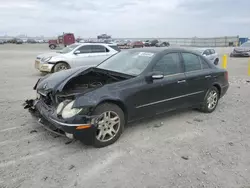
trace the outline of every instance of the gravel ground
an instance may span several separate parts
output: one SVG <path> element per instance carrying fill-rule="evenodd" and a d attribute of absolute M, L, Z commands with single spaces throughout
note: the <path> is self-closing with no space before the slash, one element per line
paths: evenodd
<path fill-rule="evenodd" d="M 85 146 L 78 141 L 70 143 L 67 138 L 57 137 L 42 128 L 31 117 L 27 111 L 21 106 L 24 100 L 35 95 L 32 87 L 41 75 L 34 69 L 34 59 L 37 54 L 48 51 L 47 45 L 6 45 L 0 46 L 0 59 L 2 71 L 0 82 L 0 188 L 25 188 L 29 187 L 44 188 L 68 188 L 72 187 L 81 188 L 95 188 L 99 187 L 116 188 L 140 188 L 145 187 L 150 188 L 169 187 L 197 188 L 201 187 L 214 188 L 250 188 L 250 122 L 249 117 L 250 109 L 250 79 L 247 75 L 247 58 L 229 58 L 228 67 L 230 79 L 230 88 L 227 94 L 220 102 L 215 112 L 211 114 L 205 114 L 190 110 L 175 112 L 159 116 L 129 125 L 120 139 L 114 144 L 108 147 L 100 149 Z M 218 53 L 229 53 L 231 49 L 227 48 L 217 48 Z"/>

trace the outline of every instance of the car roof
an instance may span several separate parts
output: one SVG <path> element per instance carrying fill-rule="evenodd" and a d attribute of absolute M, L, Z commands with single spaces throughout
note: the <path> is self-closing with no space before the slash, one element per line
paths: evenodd
<path fill-rule="evenodd" d="M 142 52 L 157 53 L 163 52 L 166 51 L 164 52 L 170 51 L 168 52 L 173 51 L 188 52 L 192 52 L 194 51 L 183 48 L 179 47 L 180 48 L 176 47 L 148 47 L 144 48 L 138 48 L 128 49 L 129 51 Z"/>
<path fill-rule="evenodd" d="M 117 45 L 114 43 L 93 43 L 89 42 L 91 43 L 74 43 L 82 46 L 87 45 L 101 45 L 108 46 Z"/>

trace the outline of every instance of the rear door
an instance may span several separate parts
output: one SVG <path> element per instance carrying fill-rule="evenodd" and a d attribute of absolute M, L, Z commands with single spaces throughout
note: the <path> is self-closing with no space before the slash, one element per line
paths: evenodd
<path fill-rule="evenodd" d="M 208 64 L 199 56 L 190 52 L 183 52 L 182 55 L 182 59 L 184 66 L 186 78 L 187 86 L 188 86 L 188 90 L 187 94 L 186 94 L 189 105 L 193 105 L 202 102 L 204 98 L 206 92 L 210 85 L 212 77 L 211 74 L 211 70 Z"/>

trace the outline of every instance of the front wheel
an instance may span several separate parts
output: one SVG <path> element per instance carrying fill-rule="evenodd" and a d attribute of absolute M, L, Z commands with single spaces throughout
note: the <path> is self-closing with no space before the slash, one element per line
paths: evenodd
<path fill-rule="evenodd" d="M 69 69 L 69 68 L 68 64 L 61 62 L 63 63 L 58 63 L 54 66 L 53 71 L 54 72 L 59 72 L 60 71 Z"/>
<path fill-rule="evenodd" d="M 216 108 L 219 100 L 219 92 L 217 88 L 213 86 L 211 89 L 209 89 L 205 97 L 202 105 L 200 109 L 201 111 L 205 113 L 209 113 L 213 112 Z"/>
<path fill-rule="evenodd" d="M 122 110 L 117 105 L 110 103 L 104 103 L 100 105 L 94 110 L 94 115 L 100 115 L 97 119 L 97 130 L 94 139 L 93 146 L 96 147 L 100 148 L 101 147 L 105 147 L 112 144 L 118 140 L 123 131 L 125 123 L 124 114 Z"/>

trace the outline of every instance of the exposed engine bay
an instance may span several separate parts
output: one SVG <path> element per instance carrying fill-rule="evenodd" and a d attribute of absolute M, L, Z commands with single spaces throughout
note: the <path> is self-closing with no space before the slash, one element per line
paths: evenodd
<path fill-rule="evenodd" d="M 91 91 L 101 87 L 107 84 L 109 84 L 128 79 L 125 77 L 113 75 L 107 73 L 92 71 L 91 72 L 72 78 L 64 87 L 62 91 L 56 95 L 57 101 L 56 100 L 57 103 L 66 99 L 74 99 L 75 95 L 79 94 L 83 94 Z"/>
<path fill-rule="evenodd" d="M 95 72 L 94 71 L 86 74 L 75 77 L 71 80 L 64 86 L 63 93 L 67 94 L 80 93 L 101 87 L 104 85 L 120 81 L 127 79 L 125 78 L 119 77 L 108 74 Z"/>

